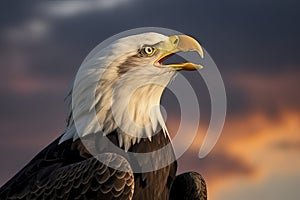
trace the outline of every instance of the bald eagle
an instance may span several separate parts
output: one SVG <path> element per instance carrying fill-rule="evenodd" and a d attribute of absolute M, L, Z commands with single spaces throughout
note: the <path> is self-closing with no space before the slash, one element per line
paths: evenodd
<path fill-rule="evenodd" d="M 62 135 L 46 147 L 39 153 L 20 171 L 0 189 L 0 199 L 104 199 L 122 199 L 126 200 L 137 199 L 165 200 L 170 199 L 207 199 L 205 182 L 201 175 L 195 172 L 190 172 L 176 176 L 177 164 L 169 135 L 159 107 L 161 96 L 166 86 L 175 76 L 178 70 L 195 70 L 203 67 L 200 65 L 188 62 L 169 64 L 163 64 L 164 60 L 178 52 L 195 51 L 203 58 L 203 50 L 197 41 L 190 36 L 180 35 L 166 36 L 158 33 L 150 32 L 120 38 L 85 60 L 80 68 L 75 81 L 67 96 L 68 110 L 66 129 Z M 150 154 L 161 149 L 165 149 L 160 153 Z M 150 156 L 137 157 L 141 154 Z"/>

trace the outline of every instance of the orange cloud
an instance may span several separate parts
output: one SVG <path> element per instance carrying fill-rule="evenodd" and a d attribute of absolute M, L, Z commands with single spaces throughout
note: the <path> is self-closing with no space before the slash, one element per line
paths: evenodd
<path fill-rule="evenodd" d="M 300 71 L 294 71 L 292 72 L 288 72 L 272 74 L 250 73 L 235 73 L 228 76 L 228 78 L 230 81 L 230 85 L 229 92 L 233 90 L 237 91 L 238 95 L 244 95 L 247 100 L 248 105 L 245 105 L 252 110 L 253 108 L 262 110 L 270 112 L 274 115 L 278 109 L 285 108 L 300 108 L 299 99 L 300 101 L 300 94 L 297 87 L 300 85 Z"/>
<path fill-rule="evenodd" d="M 197 136 L 189 150 L 178 160 L 179 170 L 180 173 L 184 171 L 193 170 L 200 172 L 206 178 L 209 190 L 209 194 L 212 199 L 222 199 L 221 196 L 229 191 L 234 191 L 236 187 L 246 191 L 248 186 L 253 190 L 259 186 L 269 188 L 264 184 L 270 182 L 272 178 L 277 178 L 296 175 L 300 173 L 300 115 L 300 111 L 282 110 L 278 116 L 270 119 L 269 115 L 261 111 L 254 111 L 247 114 L 242 114 L 239 116 L 229 116 L 220 139 L 212 152 L 205 158 L 200 160 L 197 156 L 205 134 L 207 127 L 204 125 L 200 127 Z M 175 118 L 169 121 L 170 132 L 174 134 L 179 123 Z M 287 179 L 285 184 L 290 184 Z"/>

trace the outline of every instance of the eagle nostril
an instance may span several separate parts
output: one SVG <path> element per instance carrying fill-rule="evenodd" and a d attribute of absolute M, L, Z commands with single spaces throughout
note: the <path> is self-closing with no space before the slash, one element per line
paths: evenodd
<path fill-rule="evenodd" d="M 173 43 L 174 44 L 176 45 L 178 42 L 179 41 L 178 38 L 176 38 Z"/>

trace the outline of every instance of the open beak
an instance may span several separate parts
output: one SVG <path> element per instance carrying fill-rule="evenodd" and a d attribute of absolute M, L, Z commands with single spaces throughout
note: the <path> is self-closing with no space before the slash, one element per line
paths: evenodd
<path fill-rule="evenodd" d="M 156 61 L 155 64 L 156 65 L 160 67 L 170 67 L 175 69 L 176 70 L 195 70 L 204 68 L 202 67 L 204 66 L 198 64 L 187 62 L 183 63 L 169 64 L 165 65 L 161 63 L 174 54 L 179 52 L 196 51 L 200 56 L 202 58 L 204 57 L 204 53 L 202 48 L 198 42 L 193 38 L 189 36 L 183 35 L 175 35 L 169 37 L 169 41 L 164 42 L 160 44 L 159 43 L 159 48 L 162 52 L 162 53 Z"/>

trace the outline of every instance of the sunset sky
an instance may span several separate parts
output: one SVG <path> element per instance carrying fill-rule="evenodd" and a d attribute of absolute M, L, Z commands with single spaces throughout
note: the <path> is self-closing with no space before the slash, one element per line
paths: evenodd
<path fill-rule="evenodd" d="M 296 200 L 300 199 L 300 68 L 300 1 L 294 0 L 248 0 L 244 1 L 232 0 L 222 1 L 212 0 L 208 1 L 194 0 L 186 1 L 172 0 L 101 0 L 84 3 L 80 1 L 32 1 L 1 2 L 0 35 L 0 133 L 0 186 L 4 183 L 26 164 L 33 156 L 63 132 L 65 125 L 66 107 L 64 99 L 68 87 L 84 58 L 100 42 L 117 33 L 133 28 L 154 26 L 173 29 L 195 37 L 209 53 L 216 63 L 223 78 L 226 89 L 228 110 L 224 128 L 220 138 L 212 152 L 203 159 L 198 159 L 198 153 L 209 122 L 210 114 L 210 99 L 203 79 L 190 73 L 182 73 L 191 80 L 200 102 L 201 119 L 197 137 L 190 148 L 179 160 L 179 172 L 194 170 L 202 174 L 207 181 L 209 200 L 248 200 L 252 199 L 275 200 Z M 166 93 L 162 102 L 168 113 L 167 125 L 172 135 L 176 133 L 180 116 L 172 99 Z"/>

